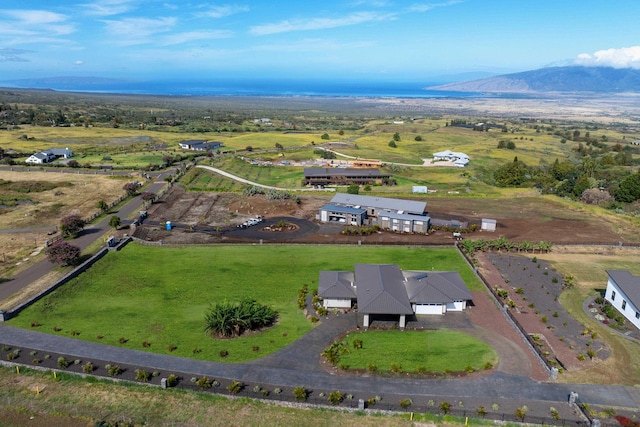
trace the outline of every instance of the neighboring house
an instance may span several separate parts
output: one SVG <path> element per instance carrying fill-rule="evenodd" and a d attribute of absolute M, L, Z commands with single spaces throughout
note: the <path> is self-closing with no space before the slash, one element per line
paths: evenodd
<path fill-rule="evenodd" d="M 431 220 L 425 211 L 426 207 L 426 202 L 358 195 L 339 193 L 334 196 L 329 204 L 322 207 L 318 218 L 321 222 L 337 221 L 351 225 L 376 224 L 382 228 L 394 231 L 426 233 L 430 228 Z"/>
<path fill-rule="evenodd" d="M 369 327 L 374 316 L 399 315 L 399 326 L 403 329 L 406 325 L 406 316 L 417 314 L 435 314 L 442 315 L 449 311 L 461 311 L 465 310 L 472 296 L 459 274 L 454 272 L 402 271 L 396 264 L 355 264 L 355 272 L 320 271 L 318 295 L 323 298 L 323 305 L 327 308 L 351 308 L 356 301 L 358 312 L 363 314 L 363 327 Z"/>
<path fill-rule="evenodd" d="M 469 162 L 469 157 L 467 154 L 460 152 L 454 152 L 450 150 L 446 150 L 442 152 L 438 152 L 433 154 L 433 161 L 452 161 L 456 167 L 465 167 Z"/>
<path fill-rule="evenodd" d="M 208 151 L 220 148 L 223 144 L 220 142 L 208 142 L 204 140 L 187 140 L 179 142 L 179 147 L 186 150 L 199 151 Z"/>
<path fill-rule="evenodd" d="M 484 231 L 490 231 L 494 232 L 496 230 L 497 222 L 495 219 L 490 219 L 482 218 L 481 223 L 481 230 Z"/>
<path fill-rule="evenodd" d="M 25 162 L 32 164 L 42 164 L 49 163 L 59 158 L 63 158 L 67 159 L 73 157 L 72 151 L 68 148 L 52 148 L 34 154 L 27 158 Z"/>
<path fill-rule="evenodd" d="M 304 168 L 304 176 L 303 185 L 309 185 L 313 186 L 322 185 L 347 185 L 356 184 L 361 185 L 382 184 L 389 179 L 392 175 L 382 173 L 377 169 L 353 168 Z"/>
<path fill-rule="evenodd" d="M 635 276 L 626 270 L 606 270 L 609 277 L 605 294 L 605 299 L 614 307 L 630 322 L 640 329 L 640 276 Z"/>

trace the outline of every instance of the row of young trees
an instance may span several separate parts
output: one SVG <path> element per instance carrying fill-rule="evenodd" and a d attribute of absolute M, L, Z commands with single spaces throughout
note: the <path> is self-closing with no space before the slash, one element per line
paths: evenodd
<path fill-rule="evenodd" d="M 502 236 L 492 240 L 479 239 L 475 240 L 467 239 L 463 240 L 460 244 L 463 250 L 470 254 L 477 251 L 503 251 L 510 252 L 514 251 L 518 252 L 549 253 L 554 245 L 550 242 L 542 241 L 535 243 L 527 241 L 517 242 L 511 242 L 503 236 Z"/>

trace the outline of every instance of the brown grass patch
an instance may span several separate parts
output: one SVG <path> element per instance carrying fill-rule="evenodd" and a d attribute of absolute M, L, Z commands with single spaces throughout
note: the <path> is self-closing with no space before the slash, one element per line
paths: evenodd
<path fill-rule="evenodd" d="M 71 213 L 76 212 L 83 216 L 88 216 L 97 211 L 96 205 L 99 200 L 104 200 L 109 203 L 115 200 L 125 192 L 121 189 L 125 181 L 107 176 L 50 172 L 20 172 L 0 171 L 0 179 L 16 182 L 46 182 L 58 185 L 45 191 L 25 193 L 20 193 L 30 199 L 31 203 L 21 204 L 4 212 L 1 217 L 3 229 L 55 226 L 59 224 L 61 218 Z"/>

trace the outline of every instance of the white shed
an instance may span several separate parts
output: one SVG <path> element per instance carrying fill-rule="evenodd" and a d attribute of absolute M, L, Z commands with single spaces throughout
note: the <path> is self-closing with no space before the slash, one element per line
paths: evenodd
<path fill-rule="evenodd" d="M 492 232 L 496 230 L 497 221 L 494 219 L 489 219 L 483 218 L 482 221 L 481 226 L 481 230 L 484 231 L 492 231 Z"/>

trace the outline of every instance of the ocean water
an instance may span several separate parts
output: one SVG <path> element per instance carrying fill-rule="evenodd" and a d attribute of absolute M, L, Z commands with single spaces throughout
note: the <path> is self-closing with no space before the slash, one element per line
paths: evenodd
<path fill-rule="evenodd" d="M 339 97 L 383 97 L 406 98 L 438 98 L 449 97 L 460 98 L 493 96 L 487 94 L 479 93 L 429 90 L 424 88 L 440 84 L 436 82 L 337 81 L 321 80 L 283 79 L 234 79 L 186 80 L 159 80 L 137 81 L 90 79 L 79 79 L 68 78 L 60 79 L 37 80 L 14 82 L 11 86 L 16 87 L 84 92 L 184 96 L 316 96 Z"/>

